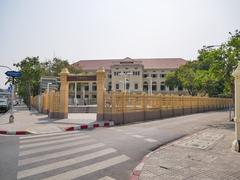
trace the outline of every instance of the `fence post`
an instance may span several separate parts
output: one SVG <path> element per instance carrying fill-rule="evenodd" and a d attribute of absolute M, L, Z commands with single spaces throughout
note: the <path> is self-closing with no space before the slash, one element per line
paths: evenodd
<path fill-rule="evenodd" d="M 235 83 L 235 119 L 234 117 L 235 125 L 235 140 L 234 140 L 232 145 L 232 149 L 238 152 L 240 152 L 240 92 L 239 94 L 240 88 L 240 63 L 239 61 L 237 69 L 234 71 L 232 75 L 234 76 L 235 80 L 234 85 Z"/>
<path fill-rule="evenodd" d="M 106 77 L 104 68 L 102 67 L 100 67 L 97 71 L 97 121 L 100 121 L 104 120 L 104 101 L 105 97 L 104 99 L 105 85 L 105 81 Z"/>

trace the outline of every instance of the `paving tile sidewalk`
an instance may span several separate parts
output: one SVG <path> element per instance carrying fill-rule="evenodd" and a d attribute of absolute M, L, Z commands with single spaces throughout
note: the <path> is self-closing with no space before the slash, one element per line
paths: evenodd
<path fill-rule="evenodd" d="M 183 138 L 168 145 L 161 147 L 154 152 L 147 158 L 144 161 L 141 173 L 138 179 L 145 180 L 150 180 L 189 179 L 210 179 L 222 179 L 226 180 L 240 179 L 240 153 L 235 152 L 231 150 L 231 145 L 234 138 L 234 134 L 233 123 L 229 122 L 223 126 L 212 128 L 206 129 L 190 136 Z"/>
<path fill-rule="evenodd" d="M 17 106 L 19 107 L 15 107 L 14 115 L 15 119 L 14 118 L 14 123 L 9 124 L 9 113 L 3 114 L 0 115 L 0 130 L 11 131 L 28 131 L 30 132 L 39 134 L 40 133 L 48 133 L 59 132 L 63 130 L 65 128 L 72 126 L 77 126 L 81 124 L 87 124 L 92 123 L 96 121 L 96 114 L 94 113 L 70 113 L 68 119 L 49 119 L 47 115 L 38 113 L 35 109 L 28 111 L 27 108 L 23 106 Z"/>

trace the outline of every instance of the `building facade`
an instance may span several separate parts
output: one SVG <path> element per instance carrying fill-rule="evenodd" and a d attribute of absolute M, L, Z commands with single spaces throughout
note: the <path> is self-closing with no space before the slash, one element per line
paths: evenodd
<path fill-rule="evenodd" d="M 170 88 L 165 85 L 165 78 L 167 73 L 174 71 L 187 62 L 186 60 L 179 58 L 164 58 L 142 59 L 132 59 L 128 57 L 123 59 L 101 60 L 82 60 L 77 62 L 72 65 L 83 70 L 82 75 L 94 75 L 99 67 L 104 67 L 106 72 L 106 82 L 105 87 L 107 91 L 113 91 L 138 92 L 145 92 L 150 94 L 155 93 L 177 93 L 183 89 L 181 87 L 175 88 Z M 69 104 L 96 104 L 96 93 L 97 87 L 95 81 L 84 82 L 78 81 L 76 82 L 71 82 L 69 85 Z"/>

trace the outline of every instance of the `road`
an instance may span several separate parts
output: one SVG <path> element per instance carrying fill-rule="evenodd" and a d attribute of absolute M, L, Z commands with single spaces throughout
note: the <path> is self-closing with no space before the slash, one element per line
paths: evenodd
<path fill-rule="evenodd" d="M 59 179 L 104 180 L 109 180 L 113 179 L 122 180 L 128 179 L 132 169 L 134 169 L 141 160 L 144 155 L 160 146 L 179 138 L 209 127 L 222 125 L 228 121 L 228 112 L 210 112 L 160 120 L 133 124 L 108 128 L 100 128 L 92 130 L 65 132 L 51 134 L 24 136 L 19 137 L 15 136 L 0 136 L 0 180 L 25 179 Z"/>

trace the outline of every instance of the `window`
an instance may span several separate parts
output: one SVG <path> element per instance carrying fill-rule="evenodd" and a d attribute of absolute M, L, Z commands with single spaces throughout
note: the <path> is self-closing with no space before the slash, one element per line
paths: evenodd
<path fill-rule="evenodd" d="M 85 95 L 85 98 L 88 98 L 88 95 Z"/>
<path fill-rule="evenodd" d="M 81 98 L 81 95 L 77 95 L 77 98 Z"/>
<path fill-rule="evenodd" d="M 111 79 L 112 77 L 112 75 L 110 74 L 108 74 L 108 78 Z"/>
<path fill-rule="evenodd" d="M 112 85 L 110 81 L 108 84 L 108 91 L 111 91 L 112 89 Z"/>
<path fill-rule="evenodd" d="M 157 84 L 158 83 L 154 82 L 152 84 L 152 91 L 157 91 Z"/>
<path fill-rule="evenodd" d="M 174 87 L 173 86 L 169 86 L 169 89 L 170 91 L 174 91 Z"/>
<path fill-rule="evenodd" d="M 148 83 L 146 82 L 144 82 L 143 87 L 143 91 L 147 92 L 148 90 Z"/>
<path fill-rule="evenodd" d="M 95 99 L 96 99 L 96 95 L 92 95 L 92 98 Z"/>
<path fill-rule="evenodd" d="M 93 83 L 92 86 L 92 90 L 94 91 L 98 90 L 97 89 L 96 83 Z"/>
<path fill-rule="evenodd" d="M 117 71 L 119 72 L 114 72 L 114 76 L 119 76 L 121 72 Z"/>
<path fill-rule="evenodd" d="M 143 77 L 146 78 L 148 77 L 148 74 L 144 74 Z"/>
<path fill-rule="evenodd" d="M 156 78 L 157 76 L 157 74 L 152 74 L 151 76 L 152 78 Z"/>
<path fill-rule="evenodd" d="M 161 79 L 162 78 L 165 78 L 165 74 L 160 74 Z"/>
<path fill-rule="evenodd" d="M 138 84 L 136 82 L 134 85 L 134 89 L 137 90 L 138 88 Z"/>
<path fill-rule="evenodd" d="M 116 84 L 116 90 L 119 90 L 119 84 Z"/>
<path fill-rule="evenodd" d="M 133 71 L 133 75 L 138 76 L 140 75 L 140 71 Z"/>
<path fill-rule="evenodd" d="M 89 91 L 89 86 L 85 86 L 84 89 L 85 91 Z"/>
<path fill-rule="evenodd" d="M 126 89 L 129 90 L 130 86 L 129 82 L 127 82 L 126 85 Z"/>
<path fill-rule="evenodd" d="M 166 87 L 165 89 L 165 85 L 161 85 L 160 87 L 161 91 L 165 91 Z"/>

